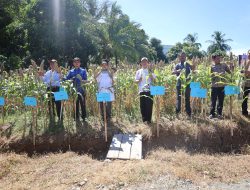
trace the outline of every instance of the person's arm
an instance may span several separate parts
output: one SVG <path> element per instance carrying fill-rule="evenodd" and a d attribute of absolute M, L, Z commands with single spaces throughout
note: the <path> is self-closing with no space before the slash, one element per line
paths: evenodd
<path fill-rule="evenodd" d="M 136 83 L 140 83 L 142 80 L 142 75 L 139 69 L 136 73 L 135 80 Z"/>
<path fill-rule="evenodd" d="M 70 70 L 64 79 L 63 77 L 63 80 L 70 80 L 72 77 L 72 72 Z"/>
<path fill-rule="evenodd" d="M 112 81 L 112 87 L 114 83 L 114 76 L 113 72 L 108 69 L 108 74 Z"/>
<path fill-rule="evenodd" d="M 176 64 L 172 73 L 173 74 L 174 74 L 178 76 L 180 74 L 181 70 L 179 67 L 178 63 L 177 66 Z"/>
<path fill-rule="evenodd" d="M 87 74 L 86 70 L 83 70 L 81 74 L 83 84 L 84 83 L 88 83 L 89 81 L 87 79 Z"/>
<path fill-rule="evenodd" d="M 213 72 L 212 65 L 210 69 L 211 77 L 211 78 L 215 77 L 215 73 Z"/>
<path fill-rule="evenodd" d="M 225 64 L 225 71 L 230 74 L 231 74 L 231 71 L 227 64 Z M 232 67 L 231 69 L 233 69 Z M 230 67 L 231 67 L 231 66 L 230 65 Z"/>
<path fill-rule="evenodd" d="M 42 76 L 40 76 L 40 79 L 47 85 L 49 85 L 50 81 L 49 71 L 48 71 Z"/>

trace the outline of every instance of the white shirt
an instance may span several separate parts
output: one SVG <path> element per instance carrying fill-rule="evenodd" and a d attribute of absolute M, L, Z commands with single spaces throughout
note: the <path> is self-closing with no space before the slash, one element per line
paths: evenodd
<path fill-rule="evenodd" d="M 60 74 L 55 71 L 52 72 L 52 70 L 49 70 L 49 72 L 48 70 L 42 78 L 42 80 L 46 85 L 48 87 L 52 86 L 54 87 L 58 86 L 59 88 L 60 84 Z"/>
<path fill-rule="evenodd" d="M 113 83 L 112 79 L 109 75 L 107 71 L 102 71 L 97 77 L 96 79 L 98 84 L 98 92 L 109 93 L 111 94 L 111 101 L 114 101 L 115 100 L 114 93 Z"/>
<path fill-rule="evenodd" d="M 144 68 L 140 69 L 136 72 L 135 80 L 140 80 L 141 77 L 143 79 L 139 82 L 138 86 L 139 84 L 139 93 L 141 92 L 145 92 L 150 90 L 150 87 L 152 83 L 151 77 L 150 79 L 148 69 L 142 69 Z M 156 77 L 154 73 L 152 73 L 153 78 L 155 78 Z"/>

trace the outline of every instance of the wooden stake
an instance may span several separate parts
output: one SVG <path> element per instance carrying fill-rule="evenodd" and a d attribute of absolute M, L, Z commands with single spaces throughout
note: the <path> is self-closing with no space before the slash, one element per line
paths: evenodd
<path fill-rule="evenodd" d="M 107 143 L 107 125 L 106 112 L 106 102 L 103 102 L 103 106 L 104 116 L 104 121 L 105 135 L 105 140 Z"/>
<path fill-rule="evenodd" d="M 2 106 L 2 119 L 4 125 L 4 106 Z"/>
<path fill-rule="evenodd" d="M 157 137 L 159 137 L 159 126 L 160 112 L 160 105 L 159 96 L 156 96 L 156 100 L 157 104 L 156 106 L 157 118 Z"/>
<path fill-rule="evenodd" d="M 230 119 L 232 122 L 232 115 L 233 101 L 232 96 L 230 96 Z"/>
<path fill-rule="evenodd" d="M 233 99 L 232 98 L 234 97 L 230 96 L 230 120 L 232 123 L 232 113 L 233 103 Z M 232 126 L 230 130 L 231 134 L 231 137 L 233 137 L 233 130 Z"/>
<path fill-rule="evenodd" d="M 32 109 L 31 107 L 32 111 L 32 126 L 33 140 L 33 145 L 35 149 L 35 137 L 36 139 L 34 126 L 35 124 L 34 111 L 33 107 Z"/>
<path fill-rule="evenodd" d="M 62 115 L 64 103 L 64 101 L 61 101 L 61 106 L 60 113 L 60 117 L 59 118 L 61 122 L 62 119 Z"/>

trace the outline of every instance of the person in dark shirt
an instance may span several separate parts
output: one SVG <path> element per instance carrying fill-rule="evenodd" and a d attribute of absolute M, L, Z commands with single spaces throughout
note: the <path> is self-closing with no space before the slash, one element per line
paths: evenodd
<path fill-rule="evenodd" d="M 217 117 L 220 119 L 222 119 L 222 114 L 224 98 L 225 97 L 224 88 L 226 85 L 225 75 L 227 71 L 227 73 L 231 73 L 230 69 L 229 68 L 225 63 L 221 63 L 221 59 L 220 54 L 218 54 L 214 53 L 212 56 L 213 63 L 211 67 L 212 84 L 211 95 L 211 105 L 210 114 L 209 118 L 211 119 L 216 117 L 215 109 L 216 110 L 217 108 Z M 216 108 L 216 103 L 218 99 L 218 103 Z"/>
<path fill-rule="evenodd" d="M 244 70 L 241 72 L 244 73 L 244 78 L 243 91 L 243 95 L 242 110 L 242 114 L 247 117 L 249 116 L 248 109 L 248 96 L 250 93 L 250 50 L 248 51 L 248 55 L 244 61 Z"/>
<path fill-rule="evenodd" d="M 73 86 L 76 88 L 78 96 L 76 102 L 76 120 L 79 120 L 79 104 L 81 107 L 82 114 L 81 116 L 83 120 L 84 121 L 85 121 L 86 115 L 86 105 L 85 94 L 86 96 L 85 90 L 82 85 L 83 84 L 88 82 L 87 79 L 87 74 L 86 70 L 80 67 L 81 63 L 80 64 L 80 59 L 77 57 L 73 59 L 73 63 L 74 67 L 72 70 L 70 70 L 65 79 L 68 80 L 72 80 L 73 82 Z"/>
<path fill-rule="evenodd" d="M 181 72 L 184 71 L 186 80 L 189 80 L 189 75 L 191 72 L 192 69 L 193 71 L 195 67 L 186 62 L 186 54 L 183 52 L 182 51 L 179 55 L 179 61 L 181 61 L 177 64 L 176 65 L 173 72 L 177 77 L 176 94 L 177 92 L 176 107 L 176 114 L 179 114 L 181 110 L 181 88 L 182 82 L 180 78 Z M 185 110 L 188 116 L 191 117 L 191 113 L 190 98 L 190 85 L 188 84 L 185 89 Z"/>

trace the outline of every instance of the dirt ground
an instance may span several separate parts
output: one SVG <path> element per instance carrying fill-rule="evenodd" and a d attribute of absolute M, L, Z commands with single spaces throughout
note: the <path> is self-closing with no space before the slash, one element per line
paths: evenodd
<path fill-rule="evenodd" d="M 162 117 L 160 123 L 160 138 L 155 137 L 155 124 L 148 125 L 140 124 L 131 124 L 114 122 L 109 130 L 109 140 L 106 144 L 101 133 L 93 133 L 92 129 L 87 129 L 82 126 L 82 131 L 76 134 L 70 134 L 66 131 L 62 131 L 57 134 L 44 134 L 36 138 L 36 146 L 34 147 L 32 143 L 32 136 L 25 138 L 21 138 L 16 136 L 8 137 L 5 135 L 1 135 L 0 142 L 0 189 L 97 189 L 129 189 L 133 190 L 138 189 L 172 189 L 176 190 L 183 189 L 207 189 L 239 189 L 244 190 L 250 189 L 250 126 L 249 121 L 245 119 L 232 121 L 228 120 L 201 120 L 199 117 L 191 121 L 184 118 L 168 118 Z M 112 136 L 112 134 L 118 132 L 129 133 L 140 133 L 143 137 L 143 160 L 108 160 L 105 159 Z"/>

